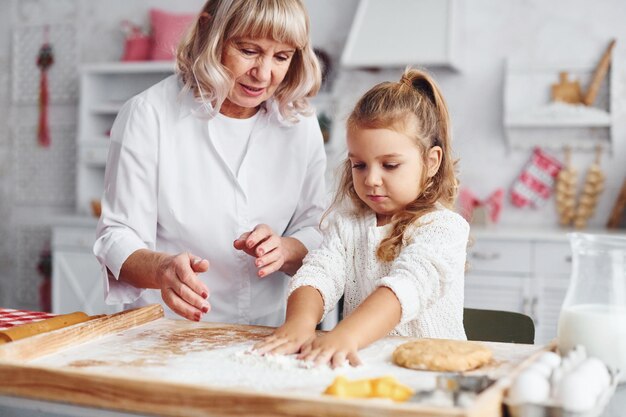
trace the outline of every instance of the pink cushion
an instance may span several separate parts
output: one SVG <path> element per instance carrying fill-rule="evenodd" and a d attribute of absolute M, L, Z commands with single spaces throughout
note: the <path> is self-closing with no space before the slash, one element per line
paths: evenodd
<path fill-rule="evenodd" d="M 153 35 L 152 51 L 150 57 L 153 60 L 170 60 L 174 59 L 174 54 L 183 34 L 195 19 L 197 15 L 195 13 L 187 14 L 176 14 L 154 8 L 150 10 L 150 18 Z"/>

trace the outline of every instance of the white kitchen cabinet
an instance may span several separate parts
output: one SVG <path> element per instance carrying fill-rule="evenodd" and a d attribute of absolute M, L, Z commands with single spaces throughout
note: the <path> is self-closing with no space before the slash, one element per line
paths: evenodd
<path fill-rule="evenodd" d="M 475 242 L 468 250 L 468 269 L 465 282 L 465 307 L 513 311 L 529 315 L 535 323 L 535 343 L 545 344 L 556 337 L 559 312 L 568 287 L 571 267 L 571 249 L 564 230 L 549 231 L 486 229 L 473 229 L 471 234 Z"/>
<path fill-rule="evenodd" d="M 481 237 L 472 242 L 468 250 L 467 265 L 468 269 L 465 282 L 465 306 L 471 308 L 513 311 L 530 315 L 532 297 L 531 278 L 531 248 L 526 242 L 510 241 L 499 239 L 486 239 Z"/>
<path fill-rule="evenodd" d="M 53 226 L 52 308 L 54 313 L 66 313 L 76 311 L 84 311 L 90 314 L 112 313 L 122 309 L 121 305 L 105 305 L 103 284 L 99 265 L 92 251 L 95 238 L 96 219 L 92 213 L 92 201 L 100 201 L 104 187 L 104 175 L 109 145 L 109 133 L 119 109 L 130 98 L 170 75 L 174 73 L 174 62 L 165 62 L 113 63 L 86 64 L 80 68 L 80 85 L 77 144 L 76 189 L 76 208 L 77 216 L 60 219 L 59 224 Z"/>
<path fill-rule="evenodd" d="M 540 319 L 538 339 L 549 340 L 556 336 L 560 308 L 569 285 L 572 263 L 572 255 L 570 246 L 568 241 L 560 242 L 541 241 L 533 243 L 534 254 L 533 261 L 534 276 L 537 283 L 537 296 L 538 302 L 536 316 Z"/>
<path fill-rule="evenodd" d="M 474 271 L 467 275 L 465 283 L 465 307 L 471 308 L 513 311 L 525 313 L 528 309 L 529 298 L 528 277 L 500 274 L 491 274 L 485 271 Z"/>
<path fill-rule="evenodd" d="M 56 314 L 63 314 L 78 311 L 83 311 L 90 315 L 99 314 L 108 314 L 121 311 L 121 305 L 105 305 L 103 283 L 99 264 L 92 252 L 95 235 L 95 220 L 85 221 L 80 224 L 75 224 L 75 219 L 68 219 L 67 224 L 54 226 L 52 232 L 52 275 L 52 312 Z"/>
<path fill-rule="evenodd" d="M 77 148 L 78 152 L 76 175 L 76 207 L 78 214 L 91 215 L 91 202 L 100 200 L 103 191 L 104 170 L 108 151 L 110 130 L 118 111 L 127 100 L 170 75 L 174 73 L 174 62 L 148 62 L 126 63 L 121 62 L 89 64 L 80 67 L 80 85 Z"/>

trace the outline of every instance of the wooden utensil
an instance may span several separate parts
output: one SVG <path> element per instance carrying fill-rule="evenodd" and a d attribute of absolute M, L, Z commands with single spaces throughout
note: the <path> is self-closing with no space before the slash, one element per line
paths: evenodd
<path fill-rule="evenodd" d="M 619 227 L 621 222 L 622 217 L 626 208 L 626 179 L 625 179 L 622 186 L 619 194 L 616 200 L 607 224 L 607 228 L 614 229 Z"/>
<path fill-rule="evenodd" d="M 591 106 L 595 100 L 601 84 L 607 73 L 610 64 L 611 58 L 611 53 L 615 45 L 616 41 L 614 38 L 609 44 L 596 68 L 591 82 L 587 90 L 583 99 L 583 103 L 588 106 Z"/>
<path fill-rule="evenodd" d="M 110 315 L 94 316 L 93 320 L 84 321 L 76 326 L 66 327 L 40 334 L 0 346 L 0 360 L 18 360 L 25 361 L 53 353 L 68 346 L 79 344 L 107 334 L 126 329 L 163 317 L 163 308 L 157 304 L 147 306 Z"/>
<path fill-rule="evenodd" d="M 578 80 L 569 81 L 569 74 L 566 70 L 559 73 L 559 82 L 552 85 L 552 97 L 553 101 L 558 101 L 573 104 L 577 104 L 582 102 L 581 88 Z"/>
<path fill-rule="evenodd" d="M 0 331 L 0 344 L 10 342 L 43 333 L 58 329 L 89 320 L 90 318 L 85 312 L 75 312 L 73 313 L 61 315 L 36 322 L 16 326 Z"/>

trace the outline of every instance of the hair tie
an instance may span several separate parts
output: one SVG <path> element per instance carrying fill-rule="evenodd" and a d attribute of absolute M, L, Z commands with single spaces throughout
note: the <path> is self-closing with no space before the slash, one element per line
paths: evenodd
<path fill-rule="evenodd" d="M 421 94 L 425 95 L 431 103 L 436 105 L 436 101 L 434 93 L 432 86 L 426 79 L 422 78 L 418 78 L 412 79 L 406 73 L 401 76 L 400 83 L 405 85 L 416 91 Z"/>
<path fill-rule="evenodd" d="M 401 76 L 400 83 L 403 84 L 413 89 L 414 87 L 412 80 L 406 75 L 408 74 L 404 74 Z"/>

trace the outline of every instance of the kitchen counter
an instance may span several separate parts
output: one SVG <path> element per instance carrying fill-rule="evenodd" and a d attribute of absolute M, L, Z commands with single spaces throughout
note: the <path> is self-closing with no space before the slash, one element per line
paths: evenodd
<path fill-rule="evenodd" d="M 441 416 L 499 416 L 502 397 L 512 375 L 525 363 L 547 348 L 543 346 L 484 342 L 494 353 L 494 360 L 469 374 L 489 376 L 497 381 L 476 397 L 464 408 L 450 404 L 436 406 L 419 403 L 394 403 L 387 400 L 339 399 L 321 394 L 337 375 L 343 375 L 350 379 L 370 378 L 390 375 L 414 390 L 434 389 L 437 373 L 405 369 L 392 364 L 389 359 L 394 349 L 409 338 L 389 337 L 379 340 L 359 353 L 366 366 L 354 368 L 348 366 L 334 370 L 327 367 L 308 369 L 291 356 L 262 357 L 249 352 L 250 346 L 270 333 L 272 328 L 164 319 L 160 306 L 150 306 L 101 318 L 0 346 L 0 406 L 4 416 L 22 410 L 35 413 L 46 407 L 49 401 L 56 401 L 50 410 L 60 415 L 90 415 L 94 407 L 123 413 L 213 416 L 241 414 L 296 416 L 382 415 L 391 416 L 428 416 L 435 413 Z"/>
<path fill-rule="evenodd" d="M 133 414 L 97 408 L 92 408 L 76 406 L 66 404 L 0 395 L 0 415 L 4 417 L 110 417 L 132 417 L 147 416 L 140 414 Z M 618 386 L 614 395 L 604 412 L 598 417 L 624 417 L 624 410 L 626 410 L 626 383 Z"/>
<path fill-rule="evenodd" d="M 34 417 L 89 416 L 129 417 L 143 415 L 165 415 L 230 416 L 234 415 L 323 416 L 368 415 L 425 417 L 436 414 L 442 417 L 500 416 L 502 396 L 515 374 L 545 350 L 547 346 L 484 342 L 493 352 L 493 361 L 465 374 L 491 377 L 496 382 L 462 407 L 451 404 L 395 403 L 388 400 L 341 399 L 321 394 L 337 375 L 343 375 L 350 379 L 373 378 L 389 375 L 416 391 L 433 389 L 438 373 L 405 369 L 392 364 L 390 360 L 393 349 L 410 338 L 386 337 L 359 352 L 364 365 L 356 368 L 347 366 L 332 370 L 328 367 L 307 368 L 291 356 L 260 356 L 250 352 L 250 347 L 274 330 L 266 327 L 164 319 L 161 306 L 154 305 L 91 320 L 83 323 L 9 343 L 0 346 L 0 415 L 7 417 L 29 416 Z M 626 404 L 626 384 L 618 388 L 602 417 L 622 417 Z"/>
<path fill-rule="evenodd" d="M 578 230 L 574 228 L 548 227 L 525 227 L 521 228 L 517 227 L 493 225 L 494 226 L 471 226 L 470 233 L 470 238 L 478 239 L 482 238 L 526 241 L 530 240 L 540 242 L 544 241 L 548 242 L 552 241 L 563 242 L 568 242 L 568 233 L 582 233 L 608 235 L 617 235 L 626 236 L 626 231 L 623 229 L 609 229 L 603 228 Z"/>

